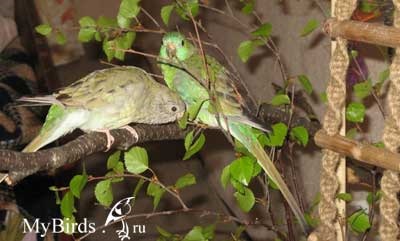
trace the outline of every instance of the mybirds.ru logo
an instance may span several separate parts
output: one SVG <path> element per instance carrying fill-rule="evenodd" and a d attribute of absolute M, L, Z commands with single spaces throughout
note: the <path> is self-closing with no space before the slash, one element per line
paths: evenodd
<path fill-rule="evenodd" d="M 79 233 L 83 234 L 90 233 L 94 233 L 97 231 L 95 222 L 90 222 L 84 217 L 83 222 L 79 223 L 75 223 L 71 224 L 68 219 L 64 220 L 59 218 L 55 218 L 50 222 L 45 223 L 40 221 L 40 219 L 36 219 L 32 222 L 30 222 L 26 219 L 23 219 L 23 232 L 28 233 L 33 232 L 39 234 L 43 238 L 49 230 L 53 233 Z M 125 218 L 132 212 L 132 208 L 134 200 L 134 197 L 129 197 L 121 200 L 116 203 L 111 209 L 109 213 L 105 222 L 104 227 L 118 223 L 120 223 L 120 229 L 116 229 L 116 233 L 121 241 L 126 239 L 130 241 L 134 234 L 146 234 L 146 225 L 141 224 L 137 224 L 129 226 Z M 106 230 L 104 228 L 100 233 L 106 234 Z"/>

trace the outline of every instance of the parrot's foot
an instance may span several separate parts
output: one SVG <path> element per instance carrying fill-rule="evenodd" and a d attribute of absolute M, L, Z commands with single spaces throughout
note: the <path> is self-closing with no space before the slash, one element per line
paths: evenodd
<path fill-rule="evenodd" d="M 128 131 L 134 136 L 135 140 L 135 142 L 137 142 L 139 138 L 139 136 L 136 130 L 132 127 L 128 125 L 122 127 L 119 129 L 124 129 Z"/>
<path fill-rule="evenodd" d="M 110 130 L 104 129 L 106 130 L 96 130 L 97 132 L 101 132 L 105 134 L 106 134 L 107 140 L 107 149 L 103 152 L 105 152 L 109 151 L 111 147 L 115 140 L 113 136 L 110 134 Z"/>

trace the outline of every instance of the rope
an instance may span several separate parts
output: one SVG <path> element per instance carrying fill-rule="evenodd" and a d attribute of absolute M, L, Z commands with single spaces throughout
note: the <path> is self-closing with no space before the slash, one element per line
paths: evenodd
<path fill-rule="evenodd" d="M 380 223 L 379 232 L 381 240 L 390 241 L 394 241 L 398 240 L 399 230 L 397 223 L 400 205 L 398 200 L 397 195 L 400 190 L 400 184 L 399 173 L 389 170 L 385 170 L 381 182 L 382 198 L 380 202 Z M 383 133 L 383 140 L 385 147 L 394 152 L 397 152 L 400 145 L 400 78 L 400 49 L 396 49 L 396 53 L 390 67 L 390 76 L 391 82 L 387 98 L 388 106 L 388 117 L 385 123 L 385 127 Z M 395 7 L 394 20 L 394 27 L 400 27 L 400 0 L 392 0 Z"/>
<path fill-rule="evenodd" d="M 320 183 L 321 200 L 319 206 L 319 211 L 320 223 L 318 227 L 308 238 L 309 241 L 323 240 L 326 241 L 332 241 L 336 240 L 335 224 L 337 213 L 337 208 L 335 204 L 336 193 L 339 185 L 336 174 L 336 170 L 340 160 L 340 155 L 332 151 L 323 149 L 322 165 Z M 339 133 L 342 122 L 342 111 L 345 104 L 346 94 L 346 74 L 349 63 L 349 58 L 347 48 L 347 40 L 341 38 L 337 38 L 337 44 L 332 56 L 330 64 L 330 77 L 327 89 L 327 97 L 328 101 L 327 110 L 325 114 L 323 127 L 329 136 Z M 350 19 L 352 13 L 356 6 L 356 0 L 337 0 L 335 7 L 335 15 L 338 20 L 345 20 Z"/>

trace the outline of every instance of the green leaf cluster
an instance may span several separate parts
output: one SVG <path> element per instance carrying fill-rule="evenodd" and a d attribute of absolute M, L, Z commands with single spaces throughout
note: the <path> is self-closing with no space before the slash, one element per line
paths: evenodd
<path fill-rule="evenodd" d="M 195 154 L 201 150 L 205 143 L 205 136 L 202 132 L 196 139 L 194 136 L 194 130 L 191 130 L 185 137 L 184 143 L 185 149 L 186 151 L 184 155 L 183 160 L 186 160 L 190 158 Z"/>
<path fill-rule="evenodd" d="M 171 3 L 173 4 L 166 5 L 161 8 L 161 17 L 164 23 L 164 24 L 168 26 L 171 14 L 175 9 L 175 13 L 182 19 L 185 20 L 190 20 L 191 16 L 194 17 L 198 16 L 199 10 L 199 1 L 197 0 L 178 0 Z"/>

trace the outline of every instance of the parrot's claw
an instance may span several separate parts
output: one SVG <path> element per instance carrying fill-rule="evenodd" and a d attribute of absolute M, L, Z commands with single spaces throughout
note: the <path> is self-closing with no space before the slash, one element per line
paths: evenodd
<path fill-rule="evenodd" d="M 110 134 L 110 130 L 106 130 L 108 129 L 104 130 L 98 130 L 96 131 L 101 132 L 105 134 L 106 134 L 107 140 L 107 149 L 103 152 L 105 152 L 109 151 L 111 147 L 115 140 L 113 136 Z"/>
<path fill-rule="evenodd" d="M 119 129 L 124 129 L 128 131 L 134 136 L 135 140 L 135 142 L 137 142 L 139 138 L 139 136 L 136 130 L 132 127 L 128 125 L 122 127 Z"/>

